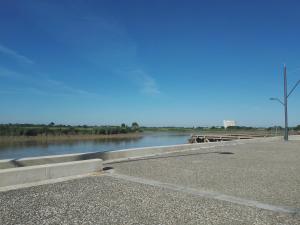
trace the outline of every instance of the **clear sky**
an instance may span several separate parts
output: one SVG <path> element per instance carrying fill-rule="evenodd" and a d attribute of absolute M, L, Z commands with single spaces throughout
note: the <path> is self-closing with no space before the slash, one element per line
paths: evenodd
<path fill-rule="evenodd" d="M 201 126 L 222 125 L 223 119 L 237 120 L 238 125 L 253 126 L 264 126 L 283 125 L 283 107 L 278 103 L 269 101 L 269 97 L 283 97 L 282 76 L 283 64 L 287 63 L 289 84 L 290 88 L 300 77 L 300 1 L 277 0 L 263 1 L 221 1 L 129 0 L 48 0 L 12 0 L 8 1 L 0 0 L 0 123 L 47 123 L 51 122 L 69 124 L 118 124 L 136 121 L 142 125 L 153 126 L 173 125 L 178 126 Z M 292 126 L 300 123 L 300 86 L 289 99 L 289 121 Z"/>

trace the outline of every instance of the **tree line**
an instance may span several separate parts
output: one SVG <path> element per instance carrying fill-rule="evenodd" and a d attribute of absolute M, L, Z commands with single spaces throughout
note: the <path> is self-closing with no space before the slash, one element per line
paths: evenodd
<path fill-rule="evenodd" d="M 124 123 L 119 126 L 95 126 L 81 125 L 75 126 L 58 124 L 58 125 L 52 122 L 48 124 L 0 124 L 0 136 L 37 136 L 60 135 L 103 135 L 122 134 L 138 132 L 147 131 L 174 131 L 178 132 L 185 131 L 220 131 L 224 130 L 224 126 L 216 127 L 217 126 L 209 127 L 140 127 L 138 123 L 134 122 L 129 126 Z M 281 130 L 284 129 L 279 126 L 264 128 L 260 128 L 241 126 L 235 126 L 233 127 L 228 127 L 227 130 L 255 130 L 260 129 L 269 131 L 274 129 Z M 288 129 L 300 132 L 300 125 Z"/>
<path fill-rule="evenodd" d="M 195 127 L 176 127 L 169 126 L 167 127 L 140 127 L 145 131 L 174 131 L 178 132 L 189 131 L 223 131 L 225 130 L 224 126 L 220 126 L 202 127 L 201 126 Z M 230 126 L 225 129 L 235 131 L 233 130 L 242 131 L 250 131 L 263 130 L 270 131 L 276 129 L 281 130 L 285 129 L 284 128 L 280 126 L 266 127 L 261 127 L 241 126 Z M 298 125 L 294 127 L 289 127 L 290 130 L 299 131 L 300 131 L 300 125 Z"/>
<path fill-rule="evenodd" d="M 0 136 L 37 136 L 60 135 L 103 135 L 122 134 L 140 132 L 141 130 L 137 122 L 133 122 L 131 126 L 129 126 L 124 123 L 119 126 L 96 126 L 80 125 L 76 126 L 64 125 L 55 125 L 52 121 L 49 125 L 41 124 L 0 124 Z"/>

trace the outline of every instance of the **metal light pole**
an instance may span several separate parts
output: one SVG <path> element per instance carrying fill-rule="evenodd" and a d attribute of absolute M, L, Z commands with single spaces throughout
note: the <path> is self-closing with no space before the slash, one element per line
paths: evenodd
<path fill-rule="evenodd" d="M 270 98 L 270 100 L 274 100 L 279 102 L 280 103 L 284 106 L 285 119 L 285 123 L 284 140 L 287 141 L 288 141 L 288 98 L 295 89 L 300 82 L 300 80 L 295 84 L 289 93 L 288 95 L 287 92 L 287 80 L 286 65 L 284 65 L 284 102 L 277 98 Z"/>
<path fill-rule="evenodd" d="M 285 119 L 285 123 L 284 140 L 287 141 L 288 141 L 288 115 L 287 106 L 288 102 L 287 95 L 287 78 L 286 69 L 286 65 L 284 65 L 284 105 Z"/>

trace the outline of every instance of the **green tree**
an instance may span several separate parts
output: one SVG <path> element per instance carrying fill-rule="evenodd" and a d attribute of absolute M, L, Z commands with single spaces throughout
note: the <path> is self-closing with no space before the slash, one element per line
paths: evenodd
<path fill-rule="evenodd" d="M 133 122 L 131 128 L 134 130 L 138 130 L 139 128 L 139 124 L 137 122 Z"/>

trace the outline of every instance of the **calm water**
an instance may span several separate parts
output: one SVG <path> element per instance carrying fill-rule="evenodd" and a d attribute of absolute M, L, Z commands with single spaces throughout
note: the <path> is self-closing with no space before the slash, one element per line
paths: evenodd
<path fill-rule="evenodd" d="M 188 142 L 189 134 L 183 134 L 163 132 L 157 133 L 145 133 L 141 138 L 123 139 L 91 140 L 77 141 L 73 141 L 39 142 L 35 141 L 0 145 L 0 159 L 9 159 L 13 158 L 16 159 L 24 157 L 41 156 L 73 153 L 113 151 L 116 150 L 132 148 L 139 147 L 160 146 L 167 145 L 184 144 Z"/>

